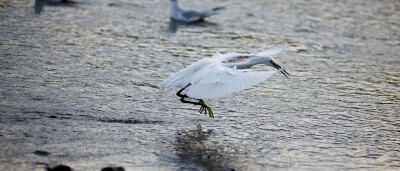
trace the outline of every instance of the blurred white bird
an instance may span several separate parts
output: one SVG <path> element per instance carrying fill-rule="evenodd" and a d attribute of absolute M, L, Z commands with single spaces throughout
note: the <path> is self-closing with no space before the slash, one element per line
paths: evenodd
<path fill-rule="evenodd" d="M 189 23 L 194 22 L 201 21 L 205 18 L 212 15 L 217 13 L 221 10 L 225 8 L 223 7 L 219 7 L 211 9 L 212 10 L 198 11 L 182 9 L 179 5 L 177 0 L 171 0 L 171 15 L 170 17 L 175 20 L 178 21 Z"/>
<path fill-rule="evenodd" d="M 279 71 L 288 78 L 289 74 L 275 62 L 272 56 L 277 55 L 286 49 L 287 45 L 286 43 L 285 45 L 266 50 L 258 53 L 246 54 L 233 53 L 223 54 L 218 53 L 211 58 L 204 58 L 171 76 L 160 84 L 163 87 L 170 89 L 173 87 L 178 87 L 182 89 L 177 92 L 177 96 L 181 97 L 181 102 L 202 106 L 198 112 L 207 114 L 208 111 L 210 117 L 214 117 L 212 110 L 202 99 L 209 99 L 220 98 L 232 93 L 240 91 L 265 81 Z M 264 64 L 273 67 L 278 71 L 255 71 L 248 68 L 258 64 Z M 241 63 L 235 63 L 236 61 L 251 58 L 247 62 Z M 194 101 L 190 101 L 186 99 L 196 100 Z M 185 89 L 186 93 L 182 94 Z"/>

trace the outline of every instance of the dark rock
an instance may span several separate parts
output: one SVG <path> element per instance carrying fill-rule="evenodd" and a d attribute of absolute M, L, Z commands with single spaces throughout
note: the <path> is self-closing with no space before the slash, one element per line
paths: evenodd
<path fill-rule="evenodd" d="M 50 153 L 46 151 L 45 151 L 38 150 L 34 151 L 34 154 L 41 156 L 46 156 L 50 154 Z"/>
<path fill-rule="evenodd" d="M 118 4 L 114 3 L 108 3 L 108 6 L 112 7 L 115 6 L 120 6 Z"/>
<path fill-rule="evenodd" d="M 124 171 L 126 170 L 122 167 L 106 167 L 101 170 L 102 171 Z"/>
<path fill-rule="evenodd" d="M 53 115 L 49 116 L 47 117 L 49 118 L 57 118 L 57 116 Z"/>
<path fill-rule="evenodd" d="M 72 170 L 69 166 L 58 164 L 54 164 L 49 166 L 45 169 L 48 171 L 72 171 Z"/>

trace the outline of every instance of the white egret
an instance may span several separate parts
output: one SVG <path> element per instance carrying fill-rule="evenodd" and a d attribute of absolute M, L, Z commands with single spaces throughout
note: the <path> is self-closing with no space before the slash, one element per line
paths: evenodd
<path fill-rule="evenodd" d="M 201 21 L 205 18 L 209 16 L 213 15 L 217 13 L 221 10 L 225 8 L 223 7 L 219 7 L 211 9 L 212 10 L 198 11 L 182 9 L 179 5 L 177 0 L 171 0 L 171 15 L 170 17 L 175 20 L 178 21 L 189 23 L 194 22 Z"/>
<path fill-rule="evenodd" d="M 285 45 L 263 51 L 258 53 L 246 54 L 233 53 L 223 54 L 218 53 L 211 58 L 204 58 L 171 76 L 160 84 L 163 87 L 170 89 L 173 87 L 178 87 L 182 89 L 177 92 L 177 96 L 181 97 L 180 101 L 184 103 L 188 103 L 201 106 L 199 112 L 207 114 L 208 111 L 210 117 L 214 117 L 211 107 L 206 104 L 203 99 L 211 99 L 220 98 L 232 93 L 240 91 L 262 82 L 272 77 L 275 73 L 279 71 L 287 77 L 291 75 L 287 72 L 276 63 L 273 57 L 286 49 L 287 45 L 286 43 Z M 268 66 L 274 67 L 277 71 L 257 71 L 248 69 L 257 64 L 264 64 Z M 250 59 L 246 62 L 242 63 L 234 63 L 237 61 L 242 59 Z M 185 94 L 181 93 L 185 90 Z M 186 99 L 191 99 L 191 101 Z"/>

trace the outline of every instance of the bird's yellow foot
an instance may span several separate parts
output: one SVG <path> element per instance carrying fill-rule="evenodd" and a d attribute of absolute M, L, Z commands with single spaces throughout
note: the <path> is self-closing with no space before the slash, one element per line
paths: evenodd
<path fill-rule="evenodd" d="M 207 114 L 208 111 L 210 117 L 213 118 L 214 118 L 214 115 L 212 111 L 210 106 L 208 106 L 201 98 L 199 101 L 201 105 L 201 107 L 199 111 L 201 113 L 205 112 L 203 113 Z"/>

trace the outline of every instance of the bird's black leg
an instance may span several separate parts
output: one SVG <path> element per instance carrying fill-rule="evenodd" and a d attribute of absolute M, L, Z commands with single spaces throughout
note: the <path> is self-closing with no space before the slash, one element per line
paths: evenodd
<path fill-rule="evenodd" d="M 179 100 L 183 103 L 188 103 L 196 105 L 201 105 L 201 107 L 199 111 L 201 113 L 205 112 L 203 113 L 207 114 L 207 110 L 208 112 L 210 117 L 214 118 L 213 112 L 212 111 L 210 107 L 206 104 L 205 103 L 202 99 L 198 99 L 200 100 L 197 102 L 196 102 L 185 100 L 185 98 L 191 98 L 189 97 L 185 94 L 181 94 L 183 90 L 187 88 L 187 87 L 191 85 L 192 84 L 188 84 L 188 85 L 180 90 L 176 93 L 176 95 L 182 98 Z"/>
<path fill-rule="evenodd" d="M 176 95 L 180 97 L 189 97 L 185 95 L 183 95 L 180 93 L 189 86 L 192 84 L 189 83 L 188 85 L 177 92 Z"/>
<path fill-rule="evenodd" d="M 183 90 L 185 90 L 188 86 L 192 85 L 189 83 L 188 85 L 180 90 L 175 94 L 180 97 L 182 98 L 179 100 L 183 103 L 188 103 L 196 105 L 203 105 L 201 104 L 199 103 L 201 102 L 194 102 L 185 100 L 185 98 L 191 98 L 189 97 L 185 94 L 181 94 Z"/>
<path fill-rule="evenodd" d="M 196 102 L 185 100 L 185 98 L 191 98 L 185 95 L 183 95 L 180 100 L 182 103 L 188 103 L 196 105 L 203 105 L 199 102 Z"/>

